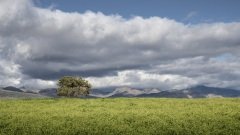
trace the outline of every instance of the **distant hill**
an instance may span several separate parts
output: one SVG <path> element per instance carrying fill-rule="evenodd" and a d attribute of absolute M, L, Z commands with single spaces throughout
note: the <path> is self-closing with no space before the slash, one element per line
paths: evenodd
<path fill-rule="evenodd" d="M 141 89 L 126 87 L 111 87 L 112 90 L 110 92 L 110 88 L 108 88 L 108 91 L 106 91 L 103 89 L 93 89 L 91 92 L 90 96 L 97 97 L 135 97 L 142 94 L 146 93 L 148 94 L 153 93 L 157 93 L 161 91 L 157 89 Z"/>
<path fill-rule="evenodd" d="M 144 91 L 132 88 L 126 87 L 120 87 L 122 88 L 117 88 L 111 93 L 110 93 L 108 97 L 133 97 L 144 93 Z"/>
<path fill-rule="evenodd" d="M 0 89 L 0 98 L 42 98 L 47 97 L 42 95 L 30 93 L 21 92 L 13 91 L 8 90 Z"/>
<path fill-rule="evenodd" d="M 52 97 L 57 97 L 57 89 L 55 88 L 50 88 L 48 89 L 43 89 L 38 92 L 41 96 L 42 95 Z"/>
<path fill-rule="evenodd" d="M 90 95 L 86 98 L 101 98 L 128 97 L 146 97 L 167 98 L 201 98 L 222 97 L 240 97 L 240 91 L 238 90 L 231 89 L 225 88 L 219 88 L 203 86 L 194 86 L 196 87 L 192 87 L 178 90 L 162 90 L 149 88 L 147 89 L 140 89 L 128 87 L 113 87 L 97 89 L 92 89 Z M 12 97 L 10 96 L 16 97 L 20 97 L 24 96 L 29 97 L 57 97 L 57 89 L 55 88 L 44 89 L 40 90 L 37 92 L 23 90 L 10 86 L 2 89 L 0 95 L 1 93 L 0 97 L 5 97 L 3 96 Z M 15 92 L 16 93 L 11 93 L 11 92 Z M 30 94 L 31 95 L 26 95 L 26 94 Z"/>
<path fill-rule="evenodd" d="M 8 87 L 1 88 L 4 90 L 12 91 L 19 92 L 24 92 L 20 89 L 12 86 L 8 86 Z"/>
<path fill-rule="evenodd" d="M 193 87 L 181 90 L 183 94 L 184 93 L 188 95 L 190 95 L 194 98 L 198 98 L 211 97 L 240 97 L 240 91 L 238 90 L 231 89 L 225 88 L 208 87 L 206 86 L 201 85 L 199 86 Z"/>
<path fill-rule="evenodd" d="M 187 89 L 173 90 L 167 90 L 163 91 L 158 89 L 137 89 L 128 87 L 124 87 L 116 88 L 111 92 L 105 93 L 105 94 L 102 92 L 97 93 L 97 91 L 96 89 L 92 95 L 91 93 L 91 96 L 100 97 L 151 97 L 170 98 L 202 98 L 221 97 L 240 97 L 240 91 L 238 90 L 231 89 L 225 88 L 219 88 L 203 86 L 194 86 L 196 87 L 185 88 Z"/>
<path fill-rule="evenodd" d="M 180 90 L 162 91 L 158 93 L 146 94 L 145 93 L 140 95 L 137 96 L 139 97 L 159 97 L 176 98 L 203 98 L 220 97 L 240 97 L 240 91 L 238 90 L 223 88 L 219 88 L 203 86 L 194 86 L 196 87 L 192 87 Z"/>
<path fill-rule="evenodd" d="M 136 96 L 139 97 L 154 97 L 169 98 L 190 98 L 188 96 L 180 91 L 162 91 L 158 93 L 152 93 L 148 94 L 146 93 Z"/>

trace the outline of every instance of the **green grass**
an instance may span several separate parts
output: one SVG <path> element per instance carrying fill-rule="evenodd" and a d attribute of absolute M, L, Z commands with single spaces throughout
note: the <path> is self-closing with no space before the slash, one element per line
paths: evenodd
<path fill-rule="evenodd" d="M 0 100 L 0 134 L 3 135 L 13 134 L 40 135 L 52 135 L 50 134 L 58 135 L 63 134 L 67 135 L 90 134 L 109 135 L 107 134 L 117 135 L 119 134 L 128 135 L 136 134 L 135 135 L 159 134 L 168 135 L 189 135 L 200 134 L 205 135 L 209 134 L 224 135 L 240 135 L 240 99 L 228 99 L 224 98 L 220 99 L 177 99 L 137 98 L 126 98 L 104 99 L 64 99 L 22 99 L 10 100 L 6 99 Z"/>

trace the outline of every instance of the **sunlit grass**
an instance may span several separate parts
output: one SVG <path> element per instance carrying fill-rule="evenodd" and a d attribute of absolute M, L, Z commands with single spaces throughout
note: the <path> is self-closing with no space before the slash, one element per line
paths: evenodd
<path fill-rule="evenodd" d="M 119 134 L 137 134 L 135 135 L 144 134 L 183 134 L 181 135 L 206 134 L 240 134 L 240 99 L 174 99 L 140 98 L 126 98 L 104 99 L 71 99 L 61 98 L 59 99 L 46 99 L 12 100 L 0 100 L 0 134 L 30 134 L 34 135 L 37 134 L 41 135 L 46 134 L 64 134 L 68 135 L 79 134 L 99 134 L 103 135 L 110 134 L 114 135 Z"/>

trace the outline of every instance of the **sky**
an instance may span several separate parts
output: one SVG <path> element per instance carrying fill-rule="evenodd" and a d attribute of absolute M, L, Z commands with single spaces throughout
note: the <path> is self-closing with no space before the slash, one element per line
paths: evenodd
<path fill-rule="evenodd" d="M 126 18 L 130 18 L 134 16 L 141 16 L 145 18 L 151 17 L 153 16 L 164 17 L 176 20 L 185 23 L 190 23 L 192 24 L 208 22 L 214 22 L 218 21 L 225 22 L 240 21 L 240 18 L 238 14 L 240 12 L 239 8 L 240 2 L 239 0 L 197 0 L 199 1 L 193 0 L 181 0 L 183 1 L 175 0 L 118 0 L 120 1 L 108 0 L 74 0 L 40 0 L 35 2 L 37 6 L 45 8 L 49 8 L 49 7 L 62 10 L 66 12 L 78 12 L 82 13 L 89 10 L 95 12 L 101 12 L 107 15 L 120 15 Z"/>
<path fill-rule="evenodd" d="M 92 0 L 67 1 L 59 0 L 0 0 L 0 86 L 7 86 L 25 87 L 33 89 L 39 89 L 52 87 L 56 87 L 56 83 L 59 78 L 63 76 L 81 76 L 88 80 L 95 88 L 117 86 L 127 86 L 141 88 L 157 88 L 165 90 L 172 89 L 179 89 L 199 85 L 204 85 L 218 87 L 240 89 L 240 52 L 240 10 L 238 6 L 240 3 L 238 0 L 204 0 L 200 1 L 190 0 L 181 1 L 173 0 L 123 0 L 119 1 L 101 0 L 102 1 Z"/>

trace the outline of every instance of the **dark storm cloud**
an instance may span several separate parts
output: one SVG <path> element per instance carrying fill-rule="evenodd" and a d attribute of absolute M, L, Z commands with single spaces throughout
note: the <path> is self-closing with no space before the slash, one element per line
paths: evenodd
<path fill-rule="evenodd" d="M 39 67 L 39 63 L 35 64 L 37 65 L 32 65 L 29 67 L 22 67 L 22 69 L 20 68 L 23 74 L 29 75 L 32 78 L 40 78 L 46 80 L 56 80 L 63 76 L 74 76 L 91 77 L 91 76 L 98 77 L 109 76 L 113 76 L 117 75 L 117 72 L 120 71 L 128 69 L 138 69 L 138 67 L 141 67 L 141 70 L 144 66 L 137 65 L 124 67 L 109 68 L 105 69 L 87 70 L 72 70 L 66 69 L 54 70 L 54 66 L 51 66 L 51 68 L 47 68 Z"/>
<path fill-rule="evenodd" d="M 183 24 L 170 19 L 157 17 L 143 18 L 138 16 L 128 19 L 123 18 L 117 15 L 105 15 L 101 13 L 88 12 L 82 13 L 68 13 L 58 10 L 47 9 L 36 7 L 28 0 L 4 0 L 0 2 L 0 47 L 1 57 L 0 61 L 8 61 L 14 68 L 18 76 L 8 77 L 15 82 L 21 83 L 25 80 L 38 79 L 43 80 L 54 80 L 64 75 L 80 75 L 86 77 L 97 85 L 115 85 L 111 80 L 116 82 L 120 85 L 124 84 L 131 85 L 141 85 L 147 88 L 147 84 L 153 86 L 160 87 L 164 85 L 164 88 L 173 87 L 181 87 L 181 82 L 189 85 L 208 82 L 214 86 L 222 82 L 221 86 L 226 86 L 233 85 L 239 87 L 234 80 L 239 77 L 239 73 L 229 73 L 230 70 L 235 71 L 239 67 L 240 33 L 240 23 L 236 22 L 228 23 L 219 23 L 188 25 Z M 226 53 L 228 53 L 237 59 L 234 62 L 229 60 L 213 62 L 209 60 Z M 4 78 L 8 72 L 7 70 L 0 75 Z M 229 65 L 228 62 L 234 63 L 236 65 Z M 224 69 L 219 68 L 224 65 Z M 228 80 L 229 85 L 225 85 Z M 108 83 L 101 82 L 107 81 Z"/>

